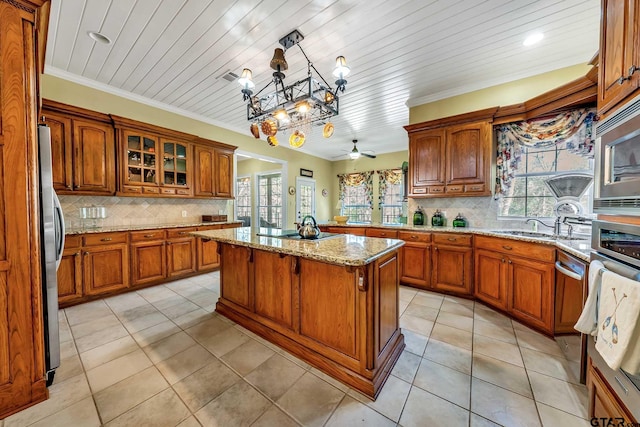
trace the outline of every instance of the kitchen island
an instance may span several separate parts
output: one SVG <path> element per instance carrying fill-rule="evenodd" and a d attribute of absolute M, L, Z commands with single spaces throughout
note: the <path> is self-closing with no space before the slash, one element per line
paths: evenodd
<path fill-rule="evenodd" d="M 341 235 L 315 240 L 299 240 L 255 235 L 260 230 L 244 228 L 205 231 L 192 233 L 198 237 L 217 241 L 221 260 L 221 294 L 216 306 L 216 311 L 269 341 L 292 353 L 329 375 L 371 397 L 376 397 L 404 347 L 404 339 L 399 327 L 399 248 L 404 244 L 400 240 Z"/>

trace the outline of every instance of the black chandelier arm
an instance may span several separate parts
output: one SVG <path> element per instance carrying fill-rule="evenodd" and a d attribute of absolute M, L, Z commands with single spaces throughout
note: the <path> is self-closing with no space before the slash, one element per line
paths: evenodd
<path fill-rule="evenodd" d="M 267 84 L 255 94 L 256 97 L 260 95 L 263 91 L 273 84 L 274 84 L 274 80 L 272 80 Z M 277 89 L 277 84 L 276 86 L 276 91 Z"/>
<path fill-rule="evenodd" d="M 330 84 L 326 81 L 322 75 L 315 67 L 306 54 L 299 43 L 297 45 L 300 49 L 308 63 L 308 66 L 312 68 L 316 73 L 320 79 L 324 82 L 328 89 L 333 92 L 333 89 L 332 89 Z"/>

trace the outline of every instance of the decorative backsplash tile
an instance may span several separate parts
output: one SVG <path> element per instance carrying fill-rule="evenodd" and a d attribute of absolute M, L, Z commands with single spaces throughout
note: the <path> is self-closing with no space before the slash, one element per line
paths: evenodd
<path fill-rule="evenodd" d="M 191 199 L 150 198 L 128 197 L 96 196 L 59 196 L 65 219 L 65 225 L 69 228 L 91 228 L 92 226 L 143 225 L 175 224 L 200 222 L 202 214 L 227 214 L 230 220 L 233 216 L 233 200 Z M 80 209 L 84 207 L 98 207 L 106 207 L 106 219 L 81 219 Z M 181 215 L 186 210 L 186 216 Z"/>

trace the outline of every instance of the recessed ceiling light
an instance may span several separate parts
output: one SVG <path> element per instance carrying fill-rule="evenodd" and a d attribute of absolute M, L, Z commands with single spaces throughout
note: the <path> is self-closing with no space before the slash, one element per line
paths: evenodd
<path fill-rule="evenodd" d="M 104 44 L 110 44 L 112 43 L 110 39 L 106 36 L 98 32 L 94 31 L 88 31 L 87 34 L 88 36 L 97 42 Z"/>
<path fill-rule="evenodd" d="M 543 39 L 544 35 L 543 33 L 539 32 L 527 36 L 523 43 L 524 46 L 530 46 L 535 44 L 539 42 Z"/>

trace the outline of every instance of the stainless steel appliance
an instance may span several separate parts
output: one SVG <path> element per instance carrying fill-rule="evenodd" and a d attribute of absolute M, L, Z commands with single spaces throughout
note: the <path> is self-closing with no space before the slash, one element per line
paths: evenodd
<path fill-rule="evenodd" d="M 41 226 L 40 224 L 42 277 L 45 348 L 45 358 L 47 373 L 47 387 L 53 382 L 55 370 L 60 365 L 60 353 L 58 313 L 57 269 L 60 263 L 64 246 L 64 219 L 58 198 L 53 188 L 52 173 L 51 140 L 50 129 L 45 125 L 39 125 L 38 130 L 39 150 L 40 208 Z"/>
<path fill-rule="evenodd" d="M 640 225 L 631 225 L 601 221 L 594 221 L 592 231 L 592 248 L 597 252 L 592 252 L 591 259 L 601 261 L 608 270 L 637 281 L 640 287 Z M 615 371 L 610 368 L 595 349 L 594 337 L 589 337 L 588 347 L 587 351 L 593 363 L 603 375 L 616 394 L 636 419 L 640 421 L 640 376 L 620 370 Z"/>
<path fill-rule="evenodd" d="M 595 176 L 596 182 L 593 209 L 595 213 L 608 213 L 640 216 L 640 97 L 637 97 L 611 116 L 598 123 L 597 127 Z"/>

